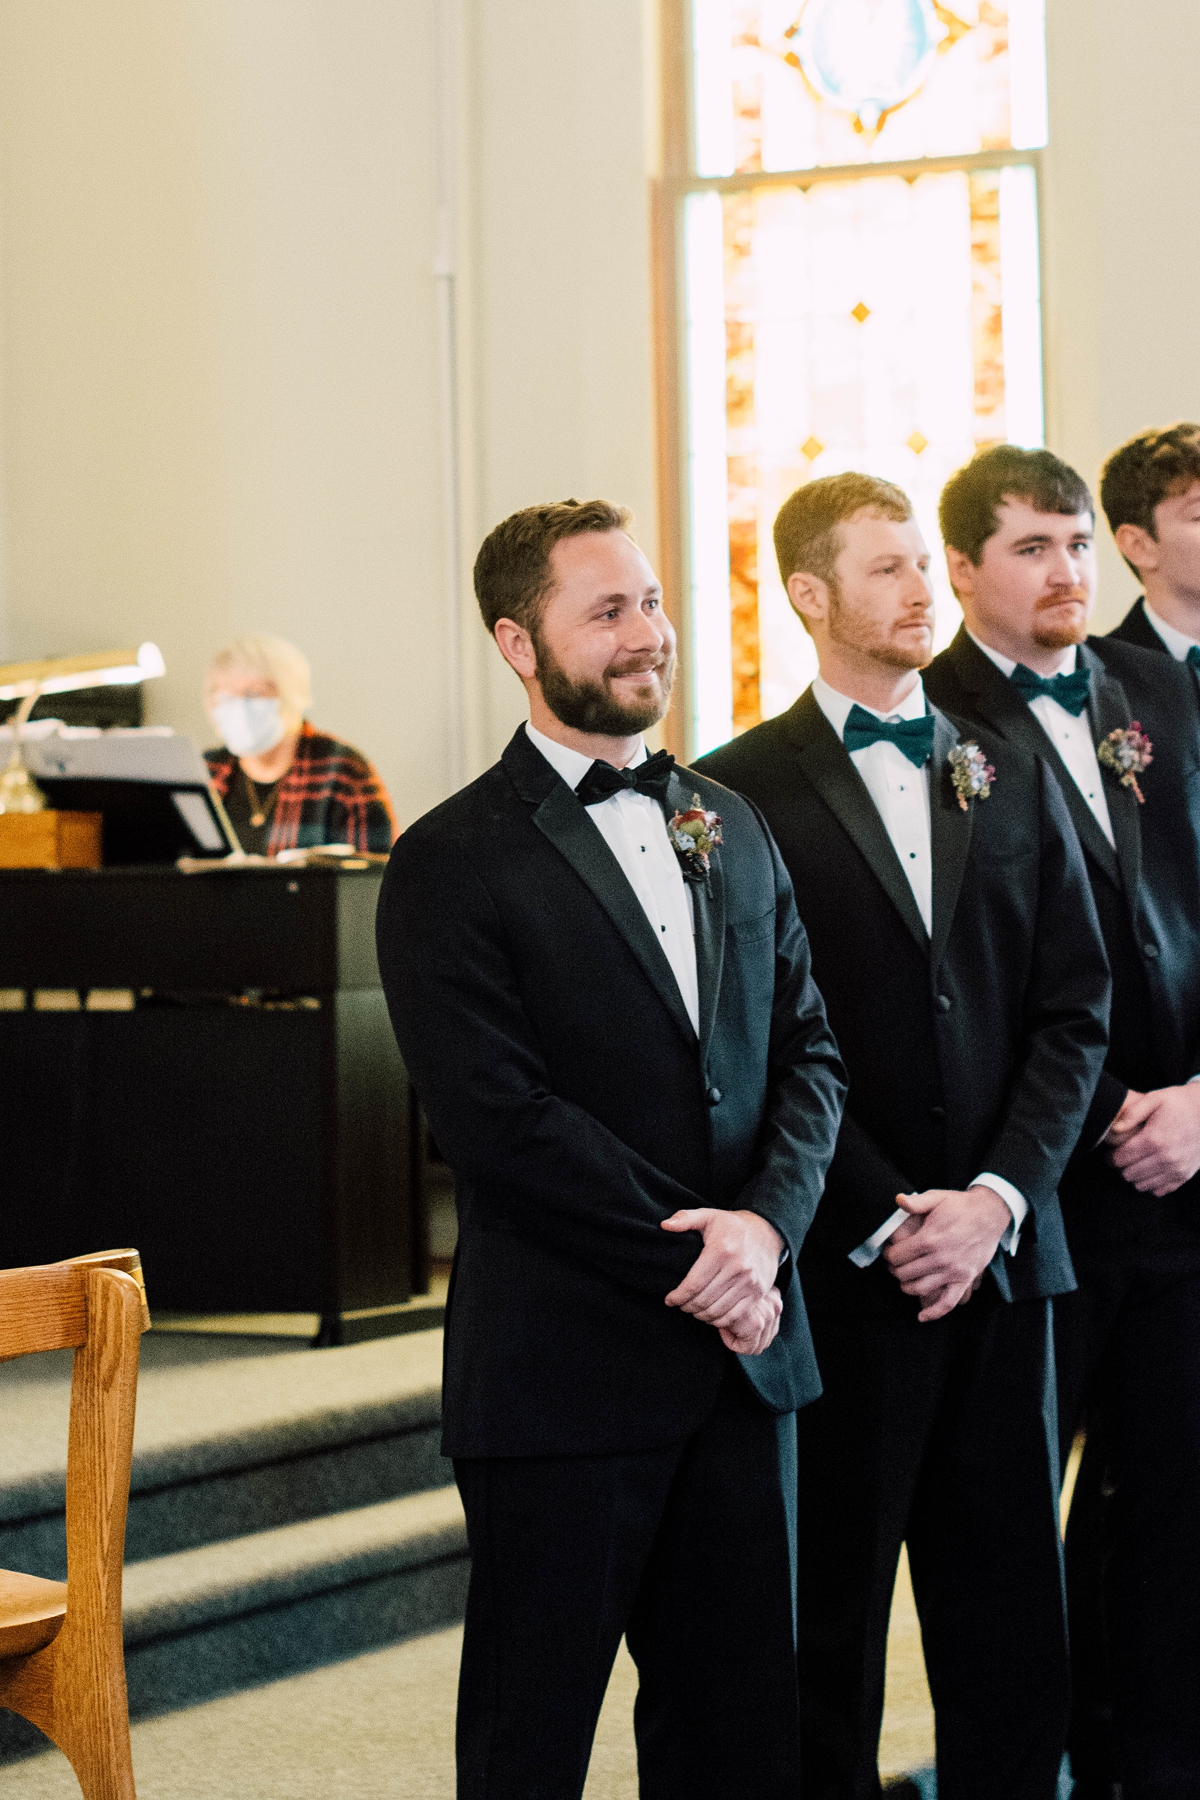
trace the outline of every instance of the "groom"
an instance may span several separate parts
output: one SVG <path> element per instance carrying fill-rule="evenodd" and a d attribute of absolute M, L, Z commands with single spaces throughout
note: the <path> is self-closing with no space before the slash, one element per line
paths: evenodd
<path fill-rule="evenodd" d="M 531 714 L 495 767 L 403 834 L 387 869 L 378 918 L 379 961 L 398 1041 L 438 1143 L 456 1174 L 460 1234 L 446 1323 L 444 1441 L 464 1502 L 472 1561 L 459 1692 L 459 1800 L 578 1800 L 598 1714 L 622 1632 L 640 1672 L 635 1720 L 641 1793 L 653 1800 L 796 1800 L 799 1776 L 794 1660 L 795 1411 L 820 1391 L 795 1264 L 833 1151 L 844 1085 L 786 874 L 762 821 L 747 803 L 646 749 L 641 734 L 667 710 L 675 642 L 653 571 L 628 533 L 628 514 L 602 501 L 530 507 L 499 524 L 479 550 L 474 581 L 485 623 L 526 689 Z"/>
<path fill-rule="evenodd" d="M 936 1721 L 940 1800 L 1054 1800 L 1066 1728 L 1067 1675 L 1057 1510 L 1058 1477 L 1048 1296 L 1074 1286 L 1056 1191 L 1102 1067 L 1108 1006 L 1108 974 L 1081 854 L 1056 785 L 1039 761 L 961 729 L 927 705 L 919 671 L 931 658 L 932 610 L 928 554 L 905 494 L 871 475 L 846 474 L 808 483 L 787 500 L 774 526 L 781 577 L 817 651 L 821 674 L 790 710 L 705 758 L 700 766 L 760 806 L 792 875 L 818 978 L 849 1073 L 849 1097 L 825 1197 L 799 1263 L 826 1393 L 798 1420 L 802 1750 L 807 1800 L 876 1800 L 887 1625 L 901 1544 L 906 1540 Z"/>

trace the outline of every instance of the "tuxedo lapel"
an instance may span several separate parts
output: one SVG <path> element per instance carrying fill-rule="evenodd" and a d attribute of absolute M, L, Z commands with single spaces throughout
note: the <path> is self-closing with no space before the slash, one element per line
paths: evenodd
<path fill-rule="evenodd" d="M 1042 758 L 1054 771 L 1080 842 L 1114 885 L 1120 885 L 1122 873 L 1116 854 L 1048 734 L 1011 681 L 979 649 L 962 628 L 949 652 L 959 684 L 968 696 L 971 711 L 1000 736 Z M 1080 651 L 1081 665 L 1104 677 L 1103 663 L 1083 647 Z"/>
<path fill-rule="evenodd" d="M 1137 897 L 1141 868 L 1141 832 L 1136 795 L 1102 766 L 1101 772 L 1125 894 L 1132 908 Z M 1108 674 L 1100 658 L 1084 646 L 1078 654 L 1092 673 L 1092 695 L 1089 705 L 1089 713 L 1097 746 L 1113 730 L 1128 728 L 1131 721 L 1128 703 L 1120 683 Z"/>
<path fill-rule="evenodd" d="M 968 858 L 975 810 L 983 802 L 972 798 L 963 809 L 953 786 L 949 762 L 949 751 L 960 741 L 957 730 L 942 713 L 935 711 L 935 733 L 930 768 L 931 835 L 933 888 L 933 920 L 932 965 L 935 972 L 944 956 Z"/>
<path fill-rule="evenodd" d="M 788 719 L 804 774 L 846 831 L 898 912 L 920 949 L 927 952 L 930 942 L 916 901 L 885 827 L 867 789 L 844 746 L 809 690 L 797 702 Z"/>
<path fill-rule="evenodd" d="M 1117 628 L 1107 635 L 1124 642 L 1159 653 L 1169 654 L 1165 644 L 1148 620 L 1145 610 L 1144 596 L 1138 599 Z"/>
<path fill-rule="evenodd" d="M 708 882 L 689 884 L 693 905 L 695 947 L 698 985 L 699 1035 L 702 1052 L 706 1050 L 711 1038 L 715 1020 L 722 976 L 725 939 L 726 894 L 721 852 L 717 850 L 711 854 Z M 672 811 L 686 811 L 693 803 L 693 788 L 673 772 L 668 790 L 667 806 Z"/>
<path fill-rule="evenodd" d="M 632 888 L 618 862 L 578 798 L 528 740 L 522 728 L 508 746 L 502 761 L 523 800 L 535 803 L 533 823 L 577 873 L 609 917 L 688 1042 L 694 1046 L 697 1040 L 673 971 Z"/>

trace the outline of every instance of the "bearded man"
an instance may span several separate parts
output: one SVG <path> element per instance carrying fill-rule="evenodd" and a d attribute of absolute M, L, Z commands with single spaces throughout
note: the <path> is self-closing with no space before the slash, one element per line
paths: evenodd
<path fill-rule="evenodd" d="M 1056 1190 L 1102 1069 L 1109 979 L 1078 843 L 1056 785 L 1042 763 L 929 707 L 919 671 L 930 660 L 934 618 L 928 552 L 906 494 L 878 477 L 851 472 L 806 483 L 783 504 L 774 527 L 781 580 L 817 651 L 820 674 L 792 708 L 703 759 L 701 766 L 761 808 L 792 877 L 817 976 L 849 1075 L 849 1096 L 824 1199 L 799 1263 L 825 1392 L 799 1419 L 799 1685 L 806 1800 L 875 1800 L 888 1619 L 901 1546 L 907 1547 L 937 1725 L 937 1783 L 940 1800 L 1054 1800 L 1067 1725 L 1067 1658 L 1060 1560 L 1049 1297 L 1073 1287 Z"/>
<path fill-rule="evenodd" d="M 676 642 L 653 571 L 628 532 L 629 514 L 606 501 L 526 508 L 495 528 L 478 553 L 474 583 L 487 628 L 527 692 L 530 715 L 493 769 L 405 832 L 386 871 L 378 923 L 379 962 L 399 1045 L 457 1185 L 459 1240 L 447 1314 L 443 1442 L 463 1497 L 472 1561 L 459 1692 L 459 1800 L 575 1800 L 582 1792 L 598 1712 L 622 1632 L 640 1671 L 635 1723 L 642 1795 L 793 1800 L 799 1788 L 794 1652 L 795 1411 L 820 1391 L 795 1265 L 832 1154 L 845 1084 L 784 867 L 753 808 L 660 752 L 648 758 L 642 734 L 668 707 Z"/>

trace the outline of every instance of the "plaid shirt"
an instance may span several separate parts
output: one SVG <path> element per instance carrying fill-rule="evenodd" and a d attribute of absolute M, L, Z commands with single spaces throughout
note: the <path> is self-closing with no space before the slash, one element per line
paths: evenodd
<path fill-rule="evenodd" d="M 289 847 L 312 848 L 328 843 L 348 843 L 360 851 L 388 853 L 398 833 L 387 792 L 371 764 L 353 748 L 317 731 L 305 720 L 292 763 L 280 781 L 271 820 L 267 851 L 271 855 Z M 213 785 L 224 801 L 239 764 L 233 753 L 222 747 L 205 753 Z"/>

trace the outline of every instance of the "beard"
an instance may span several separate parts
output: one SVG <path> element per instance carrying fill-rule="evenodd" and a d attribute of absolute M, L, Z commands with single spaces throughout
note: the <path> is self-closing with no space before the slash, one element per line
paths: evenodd
<path fill-rule="evenodd" d="M 611 664 L 598 681 L 571 678 L 544 642 L 535 637 L 536 673 L 543 697 L 552 714 L 565 726 L 591 736 L 622 737 L 636 735 L 658 722 L 667 710 L 675 672 L 676 656 L 664 652 L 652 658 L 633 658 Z M 623 702 L 611 691 L 613 678 L 642 672 L 658 681 L 649 680 L 643 693 Z"/>
<path fill-rule="evenodd" d="M 1088 634 L 1086 590 L 1074 588 L 1047 597 L 1040 602 L 1035 613 L 1031 635 L 1035 644 L 1040 648 L 1052 650 L 1066 649 L 1084 642 Z M 1070 619 L 1040 620 L 1042 612 L 1058 608 L 1066 600 L 1077 600 L 1084 609 L 1078 623 Z"/>
<path fill-rule="evenodd" d="M 862 618 L 852 607 L 847 606 L 837 588 L 830 586 L 829 630 L 833 641 L 844 648 L 867 654 L 875 661 L 899 672 L 919 670 L 927 666 L 932 659 L 932 609 L 919 616 L 929 635 L 919 644 L 910 628 L 901 636 Z M 908 624 L 918 622 L 915 616 Z"/>

